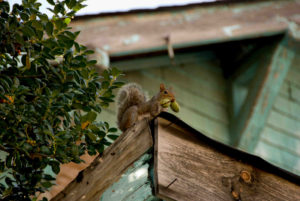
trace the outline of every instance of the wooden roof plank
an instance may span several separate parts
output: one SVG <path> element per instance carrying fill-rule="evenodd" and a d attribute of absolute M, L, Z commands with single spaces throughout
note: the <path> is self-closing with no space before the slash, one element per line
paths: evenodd
<path fill-rule="evenodd" d="M 154 159 L 156 195 L 161 198 L 169 200 L 195 201 L 208 200 L 222 201 L 233 200 L 241 200 L 245 201 L 252 200 L 274 200 L 291 201 L 300 199 L 300 177 L 287 172 L 268 163 L 260 158 L 232 148 L 210 139 L 188 126 L 183 122 L 171 115 L 163 113 L 156 123 L 155 132 Z M 248 180 L 248 176 L 252 177 Z"/>

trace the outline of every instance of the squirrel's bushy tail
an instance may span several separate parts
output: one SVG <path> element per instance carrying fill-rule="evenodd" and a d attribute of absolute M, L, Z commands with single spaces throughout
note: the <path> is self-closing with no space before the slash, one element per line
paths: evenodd
<path fill-rule="evenodd" d="M 121 122 L 122 117 L 124 112 L 130 107 L 134 105 L 137 105 L 146 101 L 146 97 L 142 89 L 138 84 L 134 83 L 129 83 L 125 85 L 119 90 L 119 91 L 117 95 L 117 115 L 118 125 L 120 125 L 119 122 Z"/>

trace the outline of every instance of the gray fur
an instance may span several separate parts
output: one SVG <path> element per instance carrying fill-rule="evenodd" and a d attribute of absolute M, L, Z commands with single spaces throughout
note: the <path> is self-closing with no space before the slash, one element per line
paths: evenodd
<path fill-rule="evenodd" d="M 134 105 L 138 105 L 141 103 L 146 102 L 146 97 L 140 85 L 139 85 L 135 83 L 129 83 L 125 85 L 119 90 L 119 91 L 117 95 L 117 104 L 118 108 L 117 115 L 118 125 L 120 125 L 119 123 L 121 122 L 123 114 L 128 108 Z"/>

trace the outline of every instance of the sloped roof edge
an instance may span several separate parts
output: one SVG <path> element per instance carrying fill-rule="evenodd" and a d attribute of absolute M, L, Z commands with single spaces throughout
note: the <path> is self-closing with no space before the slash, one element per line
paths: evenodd
<path fill-rule="evenodd" d="M 164 112 L 159 115 L 159 117 L 160 117 L 169 121 L 170 121 L 179 126 L 186 129 L 191 132 L 194 133 L 197 138 L 208 145 L 225 154 L 244 163 L 248 164 L 265 171 L 276 175 L 285 179 L 298 185 L 300 185 L 300 175 L 297 175 L 293 173 L 283 169 L 270 163 L 258 156 L 245 152 L 242 150 L 237 149 L 212 139 L 208 137 L 199 131 L 195 129 L 182 120 L 170 113 Z M 157 132 L 157 121 L 154 127 L 154 132 Z"/>

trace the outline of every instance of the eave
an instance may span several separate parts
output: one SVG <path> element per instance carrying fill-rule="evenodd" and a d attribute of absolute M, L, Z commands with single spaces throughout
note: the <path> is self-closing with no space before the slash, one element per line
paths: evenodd
<path fill-rule="evenodd" d="M 91 47 L 103 49 L 109 53 L 111 57 L 117 57 L 136 54 L 167 50 L 166 37 L 169 37 L 171 43 L 174 49 L 217 43 L 235 40 L 239 40 L 264 36 L 269 36 L 288 31 L 292 23 L 296 24 L 300 22 L 299 15 L 300 5 L 298 0 L 289 0 L 287 1 L 257 1 L 242 3 L 221 4 L 197 5 L 186 7 L 164 10 L 156 10 L 134 13 L 126 13 L 104 16 L 96 16 L 72 21 L 71 26 L 76 30 L 82 30 L 77 41 Z"/>

